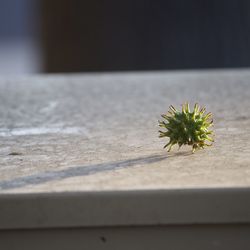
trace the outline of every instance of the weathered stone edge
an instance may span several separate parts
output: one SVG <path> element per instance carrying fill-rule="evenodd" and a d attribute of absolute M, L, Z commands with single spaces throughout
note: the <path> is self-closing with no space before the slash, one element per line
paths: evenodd
<path fill-rule="evenodd" d="M 250 223 L 250 188 L 211 188 L 209 189 L 184 189 L 162 190 L 144 190 L 122 191 L 80 192 L 49 193 L 27 194 L 0 194 L 0 229 L 49 228 L 74 227 L 115 226 L 164 225 L 177 224 L 197 224 L 232 223 Z"/>

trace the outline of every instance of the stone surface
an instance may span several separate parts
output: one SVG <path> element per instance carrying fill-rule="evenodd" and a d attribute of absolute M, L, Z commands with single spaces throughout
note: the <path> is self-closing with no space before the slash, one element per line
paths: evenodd
<path fill-rule="evenodd" d="M 156 190 L 192 188 L 239 187 L 250 187 L 250 70 L 231 70 L 229 71 L 190 71 L 135 73 L 58 75 L 32 77 L 13 79 L 0 79 L 0 193 L 22 193 L 113 190 Z M 170 103 L 178 107 L 185 101 L 189 101 L 192 105 L 197 102 L 204 106 L 214 114 L 215 146 L 191 154 L 191 147 L 175 148 L 169 154 L 163 148 L 167 140 L 158 138 L 158 128 L 157 121 L 162 113 L 166 112 Z"/>

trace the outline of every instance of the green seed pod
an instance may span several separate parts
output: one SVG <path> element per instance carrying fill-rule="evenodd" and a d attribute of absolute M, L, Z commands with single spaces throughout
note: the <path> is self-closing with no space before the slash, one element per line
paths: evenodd
<path fill-rule="evenodd" d="M 165 148 L 169 146 L 168 151 L 170 151 L 173 145 L 178 144 L 179 148 L 183 145 L 192 145 L 192 152 L 195 152 L 195 150 L 202 148 L 205 146 L 211 146 L 214 140 L 210 137 L 214 132 L 208 129 L 213 125 L 212 114 L 210 113 L 205 114 L 205 108 L 200 108 L 197 103 L 194 105 L 194 109 L 191 113 L 188 102 L 182 105 L 182 111 L 179 111 L 171 105 L 169 110 L 167 114 L 160 115 L 165 119 L 159 122 L 159 126 L 166 129 L 166 131 L 159 131 L 160 134 L 159 137 L 169 137 L 170 141 L 163 147 Z M 207 144 L 207 141 L 211 142 L 211 144 Z"/>

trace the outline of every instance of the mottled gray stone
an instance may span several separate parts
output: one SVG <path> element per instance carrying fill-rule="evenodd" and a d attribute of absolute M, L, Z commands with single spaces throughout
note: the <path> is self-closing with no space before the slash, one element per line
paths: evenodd
<path fill-rule="evenodd" d="M 194 187 L 249 187 L 250 181 L 250 70 L 237 71 L 171 72 L 108 74 L 62 75 L 42 76 L 0 81 L 0 144 L 0 188 L 2 193 L 11 192 L 38 192 L 96 190 L 160 189 Z M 162 148 L 166 140 L 158 138 L 157 120 L 170 104 L 178 106 L 185 101 L 198 102 L 214 114 L 215 132 L 215 142 L 213 147 L 191 154 L 189 146 L 178 151 L 175 147 L 170 154 Z"/>
<path fill-rule="evenodd" d="M 56 75 L 4 79 L 0 79 L 0 202 L 7 205 L 2 208 L 2 219 L 11 210 L 16 204 L 22 204 L 22 196 L 26 201 L 30 195 L 31 199 L 21 211 L 25 211 L 29 204 L 38 200 L 41 207 L 44 195 L 50 197 L 59 193 L 70 198 L 72 192 L 87 192 L 78 211 L 88 202 L 88 196 L 109 192 L 137 192 L 138 198 L 141 191 L 155 191 L 160 206 L 159 191 L 167 194 L 173 190 L 213 190 L 242 188 L 249 195 L 250 178 L 250 70 L 229 70 L 227 71 L 191 71 L 132 73 Z M 196 101 L 205 107 L 214 114 L 215 146 L 191 154 L 191 147 L 174 148 L 169 154 L 162 148 L 167 140 L 158 138 L 158 125 L 157 121 L 162 113 L 167 111 L 169 104 L 179 107 L 184 101 L 188 101 L 193 105 Z M 22 221 L 21 225 L 31 227 L 35 225 L 49 226 L 47 216 L 51 210 L 49 206 L 39 213 L 43 215 L 36 223 L 34 217 L 31 222 Z M 222 215 L 222 223 L 230 219 L 230 213 L 223 217 L 223 207 L 231 203 L 225 199 L 214 218 L 201 219 L 200 222 L 216 221 Z M 233 211 L 236 219 L 231 222 L 250 221 L 248 210 L 241 210 L 241 203 Z M 144 213 L 152 225 L 163 220 L 159 212 L 153 220 L 149 218 L 154 209 Z M 201 213 L 196 220 L 191 208 L 185 215 L 193 223 L 207 213 L 198 208 Z M 223 195 L 216 196 L 216 192 L 203 191 L 210 197 L 207 202 L 214 202 L 211 197 L 218 200 L 223 200 Z M 108 221 L 86 222 L 86 225 L 104 225 Z M 113 200 L 114 210 L 119 212 L 123 201 L 115 207 L 117 201 Z M 5 220 L 5 227 L 14 227 L 15 221 L 10 222 Z M 65 215 L 63 211 L 53 226 L 63 226 L 57 221 Z M 244 203 L 244 197 L 237 194 L 235 198 Z M 141 209 L 147 209 L 148 202 L 143 201 Z M 139 214 L 139 203 L 134 202 L 135 210 Z M 57 209 L 63 210 L 62 203 L 59 207 L 53 209 L 55 218 Z M 132 212 L 129 222 L 133 224 L 134 217 Z M 82 219 L 80 223 L 85 223 L 88 213 Z M 179 203 L 184 207 L 186 198 Z M 92 211 L 93 218 L 100 218 Z M 101 211 L 96 203 L 94 209 Z M 245 208 L 249 208 L 250 204 L 246 203 Z M 126 219 L 116 222 L 125 223 Z M 142 218 L 137 224 L 144 223 Z M 168 207 L 166 202 L 164 209 Z M 166 218 L 165 223 L 170 221 Z"/>

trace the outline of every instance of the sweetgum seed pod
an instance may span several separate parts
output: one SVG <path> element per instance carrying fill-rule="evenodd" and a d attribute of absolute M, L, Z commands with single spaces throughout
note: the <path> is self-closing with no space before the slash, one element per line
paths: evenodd
<path fill-rule="evenodd" d="M 194 106 L 193 111 L 190 111 L 189 103 L 184 103 L 182 106 L 182 110 L 178 111 L 175 107 L 171 105 L 169 110 L 167 114 L 162 114 L 161 117 L 167 121 L 158 121 L 161 128 L 165 128 L 167 131 L 159 131 L 160 135 L 159 136 L 160 138 L 165 137 L 169 137 L 169 141 L 164 147 L 164 148 L 168 147 L 168 151 L 170 151 L 173 145 L 178 144 L 179 148 L 183 145 L 192 145 L 192 152 L 196 152 L 194 151 L 201 148 L 203 149 L 206 146 L 211 146 L 214 139 L 210 136 L 213 135 L 213 131 L 208 129 L 213 125 L 212 113 L 205 114 L 206 108 L 200 108 L 197 102 Z M 208 140 L 211 144 L 207 144 Z"/>

